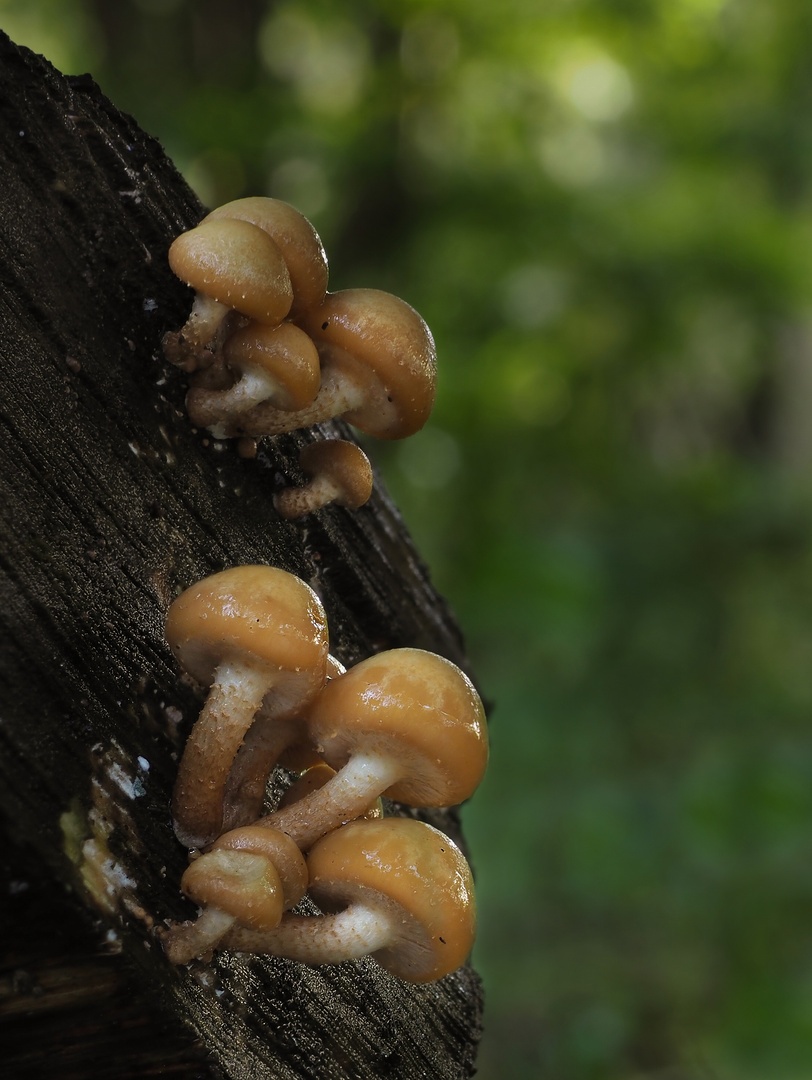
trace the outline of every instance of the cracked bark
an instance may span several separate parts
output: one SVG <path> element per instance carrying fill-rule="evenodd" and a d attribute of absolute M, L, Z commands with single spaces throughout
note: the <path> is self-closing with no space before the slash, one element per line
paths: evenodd
<path fill-rule="evenodd" d="M 178 970 L 167 964 L 152 932 L 160 921 L 192 914 L 177 887 L 187 857 L 171 831 L 168 807 L 179 748 L 200 706 L 194 692 L 180 684 L 161 631 L 167 604 L 182 588 L 209 573 L 237 563 L 266 562 L 296 573 L 316 588 L 328 613 L 332 652 L 349 665 L 382 648 L 411 645 L 439 652 L 469 670 L 460 634 L 379 480 L 370 503 L 356 512 L 330 508 L 294 524 L 282 521 L 273 511 L 272 494 L 296 472 L 300 444 L 320 434 L 352 435 L 341 423 L 266 441 L 251 461 L 193 429 L 183 411 L 184 377 L 162 361 L 160 337 L 184 322 L 191 296 L 167 269 L 166 250 L 174 235 L 197 222 L 204 211 L 157 144 L 106 100 L 89 77 L 63 78 L 42 59 L 2 38 L 0 42 L 0 164 L 4 193 L 0 209 L 0 608 L 0 811 L 12 845 L 5 850 L 0 1021 L 6 1075 L 50 1075 L 319 1078 L 460 1078 L 472 1075 L 481 1019 L 481 984 L 470 966 L 428 986 L 411 986 L 386 975 L 370 959 L 316 970 L 275 958 L 219 957 Z M 460 841 L 457 814 L 446 810 L 421 814 Z"/>

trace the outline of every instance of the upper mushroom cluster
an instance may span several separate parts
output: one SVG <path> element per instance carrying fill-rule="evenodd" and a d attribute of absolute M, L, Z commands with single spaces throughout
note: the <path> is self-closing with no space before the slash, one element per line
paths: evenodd
<path fill-rule="evenodd" d="M 436 387 L 436 353 L 433 337 L 422 317 L 405 301 L 381 290 L 358 288 L 328 293 L 328 267 L 323 245 L 311 223 L 289 204 L 272 198 L 250 197 L 230 202 L 213 211 L 196 227 L 178 236 L 169 249 L 170 266 L 176 275 L 196 291 L 192 311 L 184 327 L 164 336 L 165 357 L 192 375 L 186 404 L 191 421 L 220 438 L 274 436 L 340 416 L 365 433 L 382 439 L 401 439 L 423 427 L 433 406 Z M 325 487 L 320 478 L 325 471 L 338 493 L 325 496 L 355 507 L 368 499 L 372 481 L 368 462 L 333 446 L 340 441 L 331 439 L 314 472 L 305 460 L 302 469 L 314 476 L 319 492 L 283 502 L 282 516 L 294 517 L 323 505 Z"/>
<path fill-rule="evenodd" d="M 172 801 L 176 835 L 194 851 L 180 887 L 203 910 L 196 921 L 172 925 L 163 935 L 163 946 L 172 963 L 185 963 L 217 947 L 284 956 L 315 965 L 370 955 L 396 976 L 420 983 L 440 978 L 463 963 L 474 941 L 475 909 L 471 872 L 462 854 L 447 836 L 419 820 L 382 816 L 380 796 L 413 806 L 452 806 L 470 797 L 481 779 L 489 756 L 483 706 L 471 682 L 457 666 L 436 654 L 413 648 L 392 649 L 372 656 L 347 670 L 329 655 L 326 616 L 315 592 L 295 576 L 268 566 L 243 566 L 217 573 L 186 590 L 170 605 L 166 636 L 183 672 L 209 692 L 183 752 Z M 279 762 L 303 773 L 274 812 L 261 815 L 267 779 Z M 304 917 L 289 912 L 308 893 L 324 914 Z"/>

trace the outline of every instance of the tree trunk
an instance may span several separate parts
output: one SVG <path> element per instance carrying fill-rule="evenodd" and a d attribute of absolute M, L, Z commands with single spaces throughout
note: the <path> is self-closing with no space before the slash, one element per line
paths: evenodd
<path fill-rule="evenodd" d="M 192 428 L 184 411 L 185 377 L 162 360 L 161 335 L 185 322 L 191 294 L 170 273 L 165 255 L 170 241 L 205 212 L 157 144 L 106 100 L 89 77 L 63 78 L 41 59 L 3 38 L 0 42 L 0 166 L 2 177 L 0 269 L 0 620 L 0 808 L 13 846 L 6 848 L 0 1017 L 2 1072 L 8 1076 L 149 1076 L 458 1078 L 472 1075 L 481 1015 L 481 986 L 470 966 L 429 986 L 412 986 L 388 976 L 371 959 L 316 969 L 277 959 L 222 955 L 178 969 L 168 964 L 153 934 L 161 922 L 194 915 L 177 888 L 187 855 L 172 833 L 168 804 L 179 751 L 201 704 L 181 681 L 162 634 L 166 605 L 181 589 L 210 573 L 239 563 L 269 563 L 294 572 L 315 587 L 327 610 L 333 653 L 347 665 L 383 648 L 411 645 L 440 653 L 467 668 L 460 635 L 379 481 L 370 504 L 354 512 L 331 508 L 289 524 L 275 514 L 271 494 L 296 473 L 297 448 L 315 434 L 350 434 L 341 424 L 265 441 L 254 460 Z M 459 839 L 453 810 L 422 815 Z"/>

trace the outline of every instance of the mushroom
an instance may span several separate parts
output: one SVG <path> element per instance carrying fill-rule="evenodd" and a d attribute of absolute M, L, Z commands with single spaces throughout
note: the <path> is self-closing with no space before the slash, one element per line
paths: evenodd
<path fill-rule="evenodd" d="M 328 266 L 325 251 L 317 232 L 307 218 L 288 203 L 273 198 L 254 196 L 231 201 L 212 211 L 204 220 L 238 219 L 246 221 L 262 229 L 272 238 L 281 251 L 289 271 L 293 294 L 293 300 L 289 317 L 295 320 L 323 301 L 328 284 Z"/>
<path fill-rule="evenodd" d="M 295 843 L 283 834 L 272 830 L 249 826 L 231 831 L 218 838 L 210 850 L 190 863 L 181 880 L 181 890 L 203 910 L 196 920 L 172 925 L 161 937 L 163 947 L 172 964 L 184 964 L 211 951 L 227 931 L 236 925 L 259 931 L 269 931 L 277 926 L 284 910 L 294 907 L 305 894 L 308 881 L 305 860 Z"/>
<path fill-rule="evenodd" d="M 414 433 L 424 425 L 433 405 L 436 387 L 436 351 L 431 332 L 419 314 L 406 302 L 386 292 L 372 289 L 349 289 L 327 295 L 323 303 L 297 322 L 314 340 L 321 360 L 321 386 L 313 402 L 299 411 L 284 411 L 265 401 L 235 419 L 232 435 L 272 435 L 307 427 L 340 416 L 367 434 L 386 439 L 399 439 Z"/>
<path fill-rule="evenodd" d="M 451 806 L 471 796 L 484 774 L 489 754 L 483 705 L 469 678 L 455 665 L 437 654 L 410 648 L 387 650 L 356 664 L 343 675 L 327 683 L 304 714 L 308 735 L 325 761 L 339 772 L 325 785 L 288 807 L 261 818 L 259 824 L 288 833 L 304 851 L 326 832 L 364 813 L 378 795 L 416 806 Z"/>
<path fill-rule="evenodd" d="M 272 325 L 280 323 L 289 313 L 293 296 L 289 272 L 280 249 L 266 232 L 247 221 L 223 219 L 204 222 L 177 237 L 169 248 L 169 262 L 174 274 L 197 291 L 189 319 L 180 331 L 165 335 L 163 343 L 165 355 L 169 361 L 189 371 L 209 366 L 217 353 L 228 328 L 227 318 L 233 310 L 248 318 Z"/>
<path fill-rule="evenodd" d="M 319 356 L 314 344 L 306 333 L 290 322 L 269 325 L 254 320 L 229 335 L 224 343 L 222 352 L 225 368 L 237 377 L 228 387 L 211 386 L 206 372 L 194 379 L 186 399 L 188 415 L 195 425 L 207 428 L 218 438 L 228 437 L 229 420 L 263 401 L 272 401 L 279 409 L 296 410 L 309 404 L 316 397 L 321 381 Z"/>
<path fill-rule="evenodd" d="M 324 836 L 308 855 L 309 894 L 324 913 L 319 916 L 284 915 L 276 929 L 262 933 L 236 927 L 224 936 L 221 946 L 234 951 L 272 954 L 309 964 L 337 963 L 370 955 L 393 976 L 416 983 L 432 982 L 459 968 L 472 948 L 476 927 L 476 906 L 470 866 L 455 844 L 443 833 L 422 821 L 392 817 L 370 821 L 355 821 Z"/>
<path fill-rule="evenodd" d="M 344 440 L 330 439 L 309 443 L 303 447 L 299 456 L 300 468 L 312 478 L 305 486 L 285 488 L 273 496 L 274 508 L 285 519 L 296 519 L 332 503 L 354 510 L 367 502 L 372 492 L 373 480 L 370 462 L 363 450 L 355 444 Z"/>
<path fill-rule="evenodd" d="M 237 567 L 214 574 L 186 590 L 169 606 L 165 634 L 182 670 L 209 689 L 207 699 L 184 747 L 173 796 L 173 812 L 176 835 L 192 848 L 208 846 L 222 831 L 226 785 L 235 756 L 260 707 L 265 718 L 284 719 L 300 712 L 324 684 L 328 651 L 326 618 L 321 603 L 311 588 L 292 574 L 280 569 L 262 565 Z"/>

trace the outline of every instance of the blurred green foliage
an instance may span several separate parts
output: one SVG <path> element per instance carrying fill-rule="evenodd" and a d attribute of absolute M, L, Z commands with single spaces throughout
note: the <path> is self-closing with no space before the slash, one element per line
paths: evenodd
<path fill-rule="evenodd" d="M 483 1078 L 800 1080 L 812 1073 L 812 429 L 812 6 L 804 0 L 360 0 L 233 0 L 0 0 L 0 26 L 68 72 L 90 70 L 110 97 L 160 139 L 207 204 L 261 192 L 289 199 L 313 219 L 331 256 L 332 286 L 375 285 L 407 298 L 426 318 L 438 338 L 441 389 L 428 428 L 405 443 L 370 446 L 434 574 L 459 615 L 486 697 L 494 702 L 490 776 L 465 813 L 483 909 L 476 960 L 486 980 L 488 1004 L 480 1074 Z"/>

